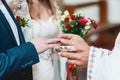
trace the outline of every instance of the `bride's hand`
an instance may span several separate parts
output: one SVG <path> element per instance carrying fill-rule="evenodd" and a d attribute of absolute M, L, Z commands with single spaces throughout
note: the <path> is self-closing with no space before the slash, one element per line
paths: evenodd
<path fill-rule="evenodd" d="M 52 48 L 59 45 L 58 42 L 61 40 L 59 38 L 47 39 L 48 38 L 39 37 L 34 39 L 30 42 L 34 44 L 32 45 L 34 45 L 36 49 L 39 54 L 50 48 Z"/>

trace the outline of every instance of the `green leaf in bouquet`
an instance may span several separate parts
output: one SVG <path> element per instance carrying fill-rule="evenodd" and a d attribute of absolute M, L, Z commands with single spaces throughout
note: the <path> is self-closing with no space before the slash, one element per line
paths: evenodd
<path fill-rule="evenodd" d="M 74 34 L 75 32 L 75 28 L 73 26 L 70 30 L 70 33 Z"/>
<path fill-rule="evenodd" d="M 63 25 L 69 22 L 61 21 L 60 24 L 64 24 Z"/>
<path fill-rule="evenodd" d="M 81 32 L 80 32 L 77 34 L 81 37 L 83 37 L 83 33 Z"/>
<path fill-rule="evenodd" d="M 76 26 L 75 29 L 75 34 L 78 34 L 79 30 L 78 26 Z"/>
<path fill-rule="evenodd" d="M 64 12 L 60 11 L 60 13 L 59 11 L 60 15 L 64 15 Z"/>
<path fill-rule="evenodd" d="M 77 76 L 78 72 L 77 68 L 74 68 L 73 71 L 73 76 Z"/>
<path fill-rule="evenodd" d="M 76 14 L 76 18 L 79 18 L 83 16 L 83 14 L 82 16 L 79 12 L 79 14 Z"/>
<path fill-rule="evenodd" d="M 62 32 L 67 33 L 68 33 L 68 30 L 67 29 L 63 29 Z"/>
<path fill-rule="evenodd" d="M 75 20 L 73 20 L 69 23 L 73 25 L 75 25 L 72 27 L 76 26 L 77 25 L 77 21 Z"/>
<path fill-rule="evenodd" d="M 84 27 L 79 27 L 80 31 L 84 31 Z"/>
<path fill-rule="evenodd" d="M 64 29 L 64 24 L 60 24 L 61 28 Z"/>

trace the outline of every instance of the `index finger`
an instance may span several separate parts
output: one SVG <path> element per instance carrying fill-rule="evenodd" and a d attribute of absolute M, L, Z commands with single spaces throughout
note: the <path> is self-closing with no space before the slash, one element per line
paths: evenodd
<path fill-rule="evenodd" d="M 58 36 L 58 38 L 69 39 L 73 38 L 72 37 L 72 34 L 62 34 Z"/>
<path fill-rule="evenodd" d="M 55 38 L 53 39 L 48 39 L 47 42 L 48 44 L 52 44 L 55 43 L 60 42 L 60 39 L 59 38 Z"/>

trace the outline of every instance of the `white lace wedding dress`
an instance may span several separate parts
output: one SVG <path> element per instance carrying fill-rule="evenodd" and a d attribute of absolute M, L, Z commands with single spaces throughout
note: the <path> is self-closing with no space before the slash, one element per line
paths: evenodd
<path fill-rule="evenodd" d="M 32 23 L 30 27 L 26 27 L 28 28 L 24 29 L 24 32 L 23 30 L 26 41 L 28 41 L 32 39 L 33 38 L 41 36 L 44 37 L 49 38 L 53 38 L 57 37 L 57 36 L 59 33 L 59 29 L 56 25 L 54 21 L 53 23 L 53 17 L 50 17 L 47 21 L 39 20 L 31 20 L 30 22 Z M 33 66 L 33 80 L 54 80 L 54 68 L 52 59 L 53 59 L 52 53 L 50 49 L 44 52 L 44 53 L 39 55 L 40 62 L 34 65 Z"/>
<path fill-rule="evenodd" d="M 49 50 L 48 50 L 43 53 L 39 55 L 40 62 L 34 65 L 33 66 L 33 80 L 65 80 L 66 74 L 66 58 L 63 58 L 57 55 L 58 54 L 53 54 L 50 48 Z M 61 31 L 57 24 L 58 23 L 54 20 L 53 19 L 52 15 L 47 21 L 39 20 L 32 20 L 30 21 L 31 25 L 30 27 L 25 27 L 23 30 L 24 35 L 26 40 L 27 41 L 31 40 L 33 38 L 41 36 L 43 37 L 50 38 L 54 38 L 58 36 L 56 35 L 59 35 Z"/>
<path fill-rule="evenodd" d="M 43 37 L 50 38 L 54 38 L 61 33 L 60 27 L 58 25 L 58 21 L 54 20 L 52 15 L 47 21 L 40 20 L 39 18 L 39 20 L 35 20 L 31 19 L 29 12 L 29 11 L 26 0 L 13 0 L 15 4 L 20 5 L 17 7 L 21 8 L 17 10 L 13 10 L 15 15 L 17 16 L 21 16 L 25 18 L 25 19 L 29 19 L 29 27 L 22 28 L 24 35 L 26 41 L 30 41 L 32 39 L 36 37 L 42 36 Z M 65 80 L 66 74 L 66 58 L 63 58 L 59 56 L 56 54 L 52 54 L 51 50 L 50 49 L 48 50 L 43 53 L 39 55 L 40 62 L 32 66 L 33 74 L 33 80 Z M 7 2 L 13 1 L 11 0 L 7 0 Z"/>
<path fill-rule="evenodd" d="M 66 63 L 67 59 L 59 56 L 57 54 L 53 54 L 50 48 L 49 50 L 48 50 L 43 53 L 39 55 L 40 62 L 34 65 L 33 66 L 33 80 L 65 80 L 66 76 Z M 55 20 L 54 21 L 52 15 L 47 21 L 39 20 L 32 20 L 30 21 L 31 25 L 30 27 L 25 27 L 25 29 L 23 29 L 23 31 L 26 41 L 30 41 L 33 38 L 41 36 L 44 37 L 49 38 L 53 38 L 57 37 L 57 34 L 58 36 L 61 32 L 60 28 Z"/>

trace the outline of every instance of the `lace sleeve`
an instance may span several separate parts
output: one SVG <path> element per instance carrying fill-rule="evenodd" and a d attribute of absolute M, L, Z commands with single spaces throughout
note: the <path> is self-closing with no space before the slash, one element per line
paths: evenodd
<path fill-rule="evenodd" d="M 20 5 L 14 0 L 6 0 L 6 1 L 10 8 L 13 12 L 13 13 L 20 8 Z"/>
<path fill-rule="evenodd" d="M 28 19 L 32 19 L 30 17 L 28 5 L 26 1 L 27 0 L 6 0 L 6 1 L 12 10 L 15 16 L 21 16 Z"/>
<path fill-rule="evenodd" d="M 17 5 L 18 5 L 18 9 L 16 11 L 15 9 L 14 15 L 17 16 L 21 16 L 28 19 L 32 19 L 30 17 L 28 5 L 26 1 L 27 0 L 14 0 Z"/>
<path fill-rule="evenodd" d="M 7 3 L 9 3 L 13 1 L 14 0 L 6 0 Z"/>

